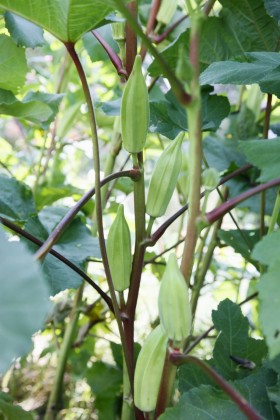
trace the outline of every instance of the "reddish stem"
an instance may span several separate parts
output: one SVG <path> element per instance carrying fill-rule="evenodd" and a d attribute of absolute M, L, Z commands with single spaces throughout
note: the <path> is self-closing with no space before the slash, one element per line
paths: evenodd
<path fill-rule="evenodd" d="M 126 28 L 126 69 L 128 76 L 129 76 L 132 70 L 134 63 L 135 58 L 137 54 L 137 37 L 134 31 L 131 27 L 127 21 Z M 128 9 L 132 17 L 137 20 L 137 2 L 135 1 L 131 1 L 127 6 Z"/>
<path fill-rule="evenodd" d="M 150 36 L 149 35 L 153 30 L 156 22 L 156 18 L 159 8 L 160 8 L 161 0 L 153 0 L 147 24 L 146 31 L 146 36 Z M 147 50 L 147 49 L 143 44 L 141 47 L 141 51 L 140 53 L 142 58 L 142 62 L 144 60 Z"/>
<path fill-rule="evenodd" d="M 126 78 L 126 80 L 128 76 L 126 70 L 123 68 L 121 59 L 113 49 L 103 38 L 96 30 L 91 30 L 92 33 L 102 46 L 108 55 L 113 65 L 116 69 L 119 75 Z"/>
<path fill-rule="evenodd" d="M 257 186 L 243 193 L 238 196 L 233 198 L 222 204 L 210 212 L 206 213 L 206 221 L 211 224 L 218 220 L 235 207 L 240 203 L 253 196 L 270 188 L 280 185 L 280 178 L 278 178 Z"/>
<path fill-rule="evenodd" d="M 177 353 L 170 353 L 170 360 L 176 365 L 180 365 L 186 363 L 192 363 L 200 367 L 216 384 L 220 386 L 223 391 L 237 404 L 239 408 L 245 415 L 248 419 L 253 420 L 261 420 L 262 418 L 250 405 L 246 399 L 235 390 L 226 380 L 207 364 L 198 358 Z"/>

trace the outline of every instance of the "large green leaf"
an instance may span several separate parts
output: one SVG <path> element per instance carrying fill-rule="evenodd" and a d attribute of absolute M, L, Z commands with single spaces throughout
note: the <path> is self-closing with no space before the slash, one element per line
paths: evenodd
<path fill-rule="evenodd" d="M 113 9 L 113 2 L 100 0 L 70 0 L 36 0 L 36 4 L 31 0 L 0 0 L 0 7 L 6 10 L 16 14 L 26 19 L 47 30 L 63 42 L 76 42 L 83 34 L 96 27 Z"/>
<path fill-rule="evenodd" d="M 232 230 L 219 230 L 218 235 L 219 239 L 223 241 L 227 246 L 231 246 L 234 250 L 236 252 L 242 255 L 246 260 L 251 262 L 251 263 L 255 264 L 255 261 L 252 259 L 251 254 L 252 250 L 257 242 L 259 241 L 259 230 L 239 230 L 236 229 Z"/>
<path fill-rule="evenodd" d="M 267 265 L 268 269 L 266 273 L 262 275 L 258 286 L 260 301 L 260 321 L 269 349 L 270 358 L 272 358 L 280 354 L 280 328 L 279 324 L 280 314 L 280 284 L 279 280 L 280 264 L 279 244 L 280 238 L 280 231 L 277 231 L 263 238 L 255 247 L 253 253 L 253 257 L 261 263 Z"/>
<path fill-rule="evenodd" d="M 252 163 L 260 169 L 261 169 L 261 174 L 258 181 L 264 182 L 280 177 L 280 168 L 279 164 L 280 148 L 280 138 L 275 138 L 270 140 L 252 140 L 244 142 L 239 142 L 239 149 L 242 150 L 248 159 L 248 161 Z"/>
<path fill-rule="evenodd" d="M 3 372 L 8 368 L 13 358 L 20 356 L 29 350 L 32 344 L 31 338 L 32 334 L 42 327 L 49 308 L 49 300 L 48 302 L 49 291 L 46 282 L 40 269 L 39 264 L 35 262 L 32 256 L 27 250 L 24 245 L 18 242 L 9 242 L 2 230 L 0 230 L 0 253 L 1 257 L 0 272 L 0 341 L 2 344 L 0 348 L 0 371 Z"/>
<path fill-rule="evenodd" d="M 35 206 L 31 189 L 25 184 L 7 176 L 0 174 L 0 214 L 6 217 L 11 219 L 20 221 L 24 221 L 36 213 Z"/>
<path fill-rule="evenodd" d="M 213 353 L 215 365 L 224 376 L 228 379 L 234 379 L 238 378 L 245 373 L 240 371 L 237 367 L 236 363 L 229 357 L 231 356 L 251 360 L 256 364 L 260 364 L 267 351 L 263 340 L 256 340 L 248 336 L 249 328 L 249 323 L 247 318 L 243 315 L 239 306 L 228 299 L 226 299 L 219 304 L 218 309 L 212 312 L 212 319 L 215 327 L 220 333 L 216 341 Z"/>
<path fill-rule="evenodd" d="M 97 238 L 92 237 L 90 232 L 87 227 L 83 224 L 78 216 L 70 225 L 54 247 L 54 249 L 70 260 L 80 268 L 84 270 L 87 258 L 92 257 L 100 258 L 101 256 Z M 72 288 L 78 288 L 82 281 L 81 277 L 67 266 L 49 254 L 42 263 L 42 267 L 51 290 L 51 294 L 54 295 L 65 289 Z M 42 241 L 45 241 L 66 212 L 66 208 L 49 207 L 51 208 L 45 208 L 39 213 L 39 217 L 34 217 L 29 219 L 25 226 L 26 230 Z M 38 248 L 28 241 L 28 247 L 34 251 Z"/>
<path fill-rule="evenodd" d="M 280 20 L 280 11 L 279 4 L 278 0 L 265 0 L 264 2 L 266 10 L 269 15 L 274 17 L 278 22 L 279 24 Z"/>
<path fill-rule="evenodd" d="M 13 404 L 12 400 L 9 395 L 1 392 L 0 395 L 0 419 L 3 420 L 11 419 L 24 420 L 30 420 L 34 419 L 33 415 L 29 412 L 23 410 L 20 406 Z"/>
<path fill-rule="evenodd" d="M 25 82 L 25 76 L 28 69 L 27 67 L 25 55 L 25 51 L 22 47 L 17 47 L 10 37 L 2 34 L 0 36 L 0 52 L 1 50 L 0 61 L 1 74 L 0 83 L 0 89 L 10 90 L 13 92 L 17 92 L 19 87 L 23 86 Z"/>
<path fill-rule="evenodd" d="M 38 46 L 44 46 L 45 42 L 42 29 L 32 23 L 21 17 L 9 12 L 5 12 L 5 20 L 6 26 L 11 36 L 15 43 L 19 46 L 34 48 Z"/>
<path fill-rule="evenodd" d="M 276 51 L 280 32 L 276 22 L 266 14 L 262 0 L 238 0 L 234 1 L 228 0 L 220 0 L 223 7 L 219 17 L 210 17 L 204 23 L 202 29 L 200 47 L 200 56 L 201 70 L 203 70 L 210 64 L 217 61 L 228 60 L 233 57 L 244 56 L 244 52 L 257 51 Z M 188 53 L 189 35 L 189 30 L 179 36 L 175 41 L 162 51 L 162 56 L 175 71 L 175 69 L 181 44 L 186 47 L 186 54 Z M 161 75 L 161 68 L 155 60 L 149 68 L 150 74 L 155 77 Z"/>
<path fill-rule="evenodd" d="M 23 101 L 19 101 L 13 94 L 11 91 L 0 89 L 0 114 L 12 116 L 19 118 L 22 118 L 37 124 L 46 123 L 50 120 L 53 113 L 49 105 L 41 101 L 36 100 L 32 100 L 31 94 L 29 94 L 25 97 Z"/>
<path fill-rule="evenodd" d="M 280 96 L 279 78 L 280 72 L 279 70 L 280 62 L 279 54 L 271 52 L 256 52 L 254 53 L 248 53 L 243 57 L 242 61 L 219 61 L 212 64 L 201 74 L 200 81 L 202 85 L 213 84 L 217 83 L 224 84 L 233 84 L 242 85 L 258 83 L 262 91 Z"/>
<path fill-rule="evenodd" d="M 97 409 L 99 414 L 98 419 L 103 420 L 115 420 L 118 416 L 118 400 L 121 394 L 122 374 L 122 370 L 118 367 L 103 363 L 98 361 L 94 363 L 92 367 L 88 369 L 86 376 L 89 384 L 95 396 L 95 406 Z"/>
<path fill-rule="evenodd" d="M 150 126 L 150 131 L 162 134 L 169 138 L 174 139 L 180 131 L 188 131 L 188 124 L 185 109 L 177 102 L 175 97 L 170 90 L 161 101 L 155 100 L 150 102 L 151 117 Z M 227 98 L 222 96 L 212 95 L 212 89 L 204 89 L 202 92 L 202 129 L 205 131 L 216 131 L 221 122 L 230 112 L 230 106 Z"/>
<path fill-rule="evenodd" d="M 209 385 L 201 385 L 183 394 L 177 406 L 166 410 L 164 414 L 160 416 L 160 420 L 185 420 L 186 418 L 204 420 L 218 420 L 230 419 L 245 420 L 247 417 L 242 413 L 237 405 L 221 389 L 213 387 Z M 264 368 L 256 373 L 246 378 L 231 383 L 239 392 L 261 416 L 262 419 L 277 419 L 278 415 L 273 405 L 270 401 L 267 394 L 267 388 L 275 385 L 278 376 L 271 370 Z"/>

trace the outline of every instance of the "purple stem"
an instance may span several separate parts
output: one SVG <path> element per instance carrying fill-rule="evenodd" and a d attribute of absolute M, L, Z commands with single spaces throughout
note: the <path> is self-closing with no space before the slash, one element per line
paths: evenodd
<path fill-rule="evenodd" d="M 233 198 L 222 204 L 210 212 L 205 215 L 207 223 L 211 224 L 218 220 L 235 207 L 240 203 L 253 196 L 270 188 L 280 185 L 280 178 L 278 178 L 257 186 L 243 193 L 238 196 Z"/>
<path fill-rule="evenodd" d="M 120 58 L 113 49 L 104 39 L 96 30 L 91 30 L 92 33 L 102 46 L 108 55 L 112 63 L 116 69 L 119 75 L 126 78 L 128 77 L 127 72 L 123 67 L 122 62 Z"/>

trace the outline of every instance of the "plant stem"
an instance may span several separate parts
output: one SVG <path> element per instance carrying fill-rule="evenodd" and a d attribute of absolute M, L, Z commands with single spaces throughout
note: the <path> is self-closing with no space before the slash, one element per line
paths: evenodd
<path fill-rule="evenodd" d="M 133 403 L 131 394 L 131 390 L 130 385 L 127 369 L 125 361 L 123 356 L 123 399 L 122 403 L 121 420 L 131 420 L 132 414 Z"/>
<path fill-rule="evenodd" d="M 190 85 L 190 89 L 192 93 L 192 101 L 187 108 L 187 114 L 189 130 L 189 140 L 190 144 L 189 161 L 189 176 L 190 180 L 189 201 L 189 211 L 188 218 L 186 239 L 183 252 L 181 270 L 189 286 L 192 269 L 197 236 L 197 220 L 200 214 L 200 198 L 201 176 L 202 146 L 202 121 L 201 112 L 202 108 L 199 78 L 199 50 L 201 26 L 201 16 L 193 12 L 191 16 L 190 51 L 190 62 L 194 70 L 194 74 Z"/>
<path fill-rule="evenodd" d="M 109 44 L 103 38 L 96 30 L 91 31 L 94 36 L 99 42 L 102 46 L 106 52 L 110 59 L 110 60 L 117 71 L 118 75 L 127 78 L 127 73 L 125 69 L 123 67 L 122 62 L 120 58 Z"/>
<path fill-rule="evenodd" d="M 146 236 L 145 221 L 145 189 L 143 165 L 143 154 L 142 152 L 138 154 L 138 158 L 134 155 L 134 169 L 140 171 L 141 177 L 134 184 L 134 205 L 135 227 L 136 235 L 131 277 L 130 281 L 130 285 L 127 303 L 127 309 L 128 321 L 126 330 L 127 334 L 127 339 L 129 343 L 129 348 L 133 355 L 134 352 L 134 322 L 136 307 L 140 285 L 142 270 L 144 262 L 145 248 L 143 242 Z"/>
<path fill-rule="evenodd" d="M 202 369 L 216 384 L 220 386 L 220 387 L 230 398 L 233 401 L 237 404 L 239 408 L 245 415 L 248 419 L 255 420 L 261 420 L 262 418 L 250 405 L 247 400 L 235 390 L 235 388 L 229 384 L 226 380 L 207 364 L 201 360 L 193 356 L 188 356 L 181 354 L 177 353 L 173 353 L 169 355 L 171 360 L 174 364 L 179 365 L 186 363 L 191 363 L 196 365 Z"/>
<path fill-rule="evenodd" d="M 153 0 L 150 11 L 146 28 L 146 35 L 148 38 L 149 34 L 153 31 L 156 21 L 156 17 L 159 9 L 160 8 L 161 0 Z M 147 50 L 142 44 L 140 53 L 141 55 L 142 61 L 144 60 Z"/>
<path fill-rule="evenodd" d="M 205 222 L 211 224 L 218 220 L 235 207 L 240 203 L 253 196 L 261 192 L 273 187 L 280 185 L 280 178 L 278 178 L 257 186 L 243 193 L 238 196 L 233 198 L 222 204 L 215 209 L 209 212 L 205 216 Z"/>
<path fill-rule="evenodd" d="M 280 190 L 278 189 L 276 198 L 274 206 L 272 215 L 271 216 L 270 222 L 268 230 L 268 234 L 272 233 L 273 231 L 278 218 L 280 209 Z"/>
<path fill-rule="evenodd" d="M 96 213 L 100 248 L 105 272 L 109 288 L 115 315 L 119 331 L 130 379 L 131 387 L 133 384 L 133 375 L 132 373 L 133 359 L 132 355 L 128 351 L 119 308 L 117 299 L 112 280 L 106 249 L 103 226 L 100 181 L 100 168 L 99 151 L 97 130 L 94 110 L 90 92 L 85 73 L 78 56 L 72 43 L 65 43 L 66 47 L 75 65 L 83 87 L 84 94 L 88 108 L 89 119 L 92 135 L 95 178 L 96 200 Z"/>
<path fill-rule="evenodd" d="M 267 102 L 265 112 L 265 117 L 263 131 L 263 138 L 266 139 L 268 138 L 269 129 L 271 113 L 272 105 L 272 94 L 267 94 Z M 266 194 L 264 190 L 261 194 L 260 211 L 260 238 L 262 238 L 265 232 L 265 221 L 266 201 Z"/>
<path fill-rule="evenodd" d="M 165 410 L 170 404 L 172 397 L 177 368 L 170 360 L 170 356 L 169 349 L 167 348 L 165 361 L 162 376 L 158 397 L 157 404 L 155 412 L 155 417 L 154 415 L 155 420 L 159 418 L 159 417 Z"/>
<path fill-rule="evenodd" d="M 81 303 L 83 292 L 83 285 L 79 287 L 76 293 L 71 312 L 69 321 L 67 325 L 63 339 L 63 342 L 59 352 L 58 360 L 54 382 L 48 402 L 47 409 L 44 419 L 47 420 L 54 420 L 62 402 L 63 388 L 63 379 L 69 352 L 72 344 L 75 331 L 80 312 L 79 308 Z"/>
<path fill-rule="evenodd" d="M 130 75 L 133 67 L 135 58 L 137 53 L 137 37 L 133 27 L 130 22 L 128 18 L 127 20 L 126 29 L 126 69 L 128 76 Z M 137 22 L 138 8 L 137 2 L 138 1 L 134 0 L 129 3 L 125 9 L 126 10 L 127 10 L 129 14 L 132 18 L 134 20 Z M 124 15 L 126 18 L 128 17 Z"/>
<path fill-rule="evenodd" d="M 165 77 L 167 77 L 176 96 L 180 103 L 185 105 L 191 102 L 191 96 L 187 93 L 185 91 L 181 83 L 172 70 L 154 46 L 148 37 L 144 33 L 138 23 L 133 16 L 122 0 L 115 0 L 115 3 L 118 9 L 124 16 L 127 20 L 134 33 L 138 35 L 147 49 L 158 62 L 162 70 Z"/>
<path fill-rule="evenodd" d="M 96 188 L 94 187 L 85 194 L 81 198 L 67 213 L 54 229 L 46 240 L 35 254 L 34 257 L 38 260 L 42 260 L 47 254 L 55 244 L 61 236 L 65 230 L 70 224 L 74 218 L 87 202 L 94 196 Z M 117 172 L 109 175 L 100 182 L 101 187 L 108 184 L 112 180 L 122 177 L 128 177 L 133 179 L 137 179 L 138 175 L 137 171 L 132 170 Z M 110 166 L 112 163 L 110 159 Z"/>

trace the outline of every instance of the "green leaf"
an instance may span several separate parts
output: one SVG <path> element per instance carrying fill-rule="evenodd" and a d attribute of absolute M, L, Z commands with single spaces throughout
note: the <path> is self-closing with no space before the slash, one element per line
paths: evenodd
<path fill-rule="evenodd" d="M 221 0 L 222 8 L 219 17 L 209 17 L 202 27 L 200 47 L 200 66 L 202 71 L 209 65 L 214 62 L 230 59 L 239 56 L 244 56 L 245 52 L 258 51 L 276 51 L 280 34 L 280 31 L 276 23 L 271 17 L 266 14 L 262 0 L 238 0 L 234 1 L 228 0 Z M 175 72 L 181 44 L 183 46 L 189 45 L 189 30 L 179 36 L 175 41 L 162 51 L 162 56 Z M 156 60 L 150 66 L 148 70 L 153 77 L 161 76 L 161 69 Z M 186 48 L 186 54 L 188 54 L 188 49 Z"/>
<path fill-rule="evenodd" d="M 82 222 L 78 216 L 72 222 L 53 248 L 84 271 L 87 258 L 90 257 L 101 258 L 98 239 L 93 237 L 88 229 Z M 65 289 L 72 288 L 78 288 L 82 281 L 81 277 L 67 266 L 51 255 L 48 255 L 42 263 L 42 268 L 45 274 L 51 290 L 51 294 L 54 295 Z M 52 207 L 45 208 L 39 213 L 39 217 L 34 217 L 29 219 L 25 226 L 25 230 L 29 232 L 42 241 L 45 241 L 58 223 L 66 213 L 66 208 L 61 208 Z M 34 251 L 39 248 L 28 241 L 28 247 Z"/>
<path fill-rule="evenodd" d="M 43 0 L 36 0 L 36 6 L 35 8 L 33 0 L 13 0 L 13 3 L 9 0 L 0 0 L 0 7 L 6 10 L 16 14 L 26 19 L 45 29 L 64 42 L 75 42 L 85 33 L 98 26 L 109 13 L 114 9 L 112 1 L 94 0 L 83 0 L 83 2 L 76 0 L 49 0 L 47 3 Z"/>
<path fill-rule="evenodd" d="M 198 366 L 190 363 L 186 363 L 186 364 L 181 366 L 178 373 L 179 381 L 179 390 L 181 394 L 189 391 L 193 388 L 199 387 L 201 385 L 210 385 L 215 387 L 216 385 L 214 381 Z M 210 365 L 213 365 L 213 360 L 208 360 L 204 362 Z"/>
<path fill-rule="evenodd" d="M 258 180 L 261 182 L 266 182 L 273 179 L 280 177 L 279 157 L 280 151 L 280 138 L 276 138 L 269 140 L 252 140 L 244 142 L 239 142 L 239 149 L 245 154 L 249 161 L 260 169 L 261 169 L 261 175 Z"/>
<path fill-rule="evenodd" d="M 280 96 L 279 79 L 279 70 L 280 60 L 279 53 L 269 52 L 246 53 L 241 61 L 219 61 L 212 64 L 201 74 L 200 81 L 202 85 L 215 84 L 215 83 L 226 84 L 248 85 L 256 83 L 259 84 L 262 91 Z"/>
<path fill-rule="evenodd" d="M 208 420 L 225 419 L 245 420 L 247 417 L 242 413 L 237 405 L 229 397 L 223 390 L 206 385 L 202 385 L 183 394 L 179 402 L 176 407 L 167 409 L 164 414 L 160 416 L 160 420 L 185 420 L 187 414 L 190 419 Z M 278 415 L 272 404 L 269 400 L 267 393 L 267 387 L 275 385 L 277 377 L 273 371 L 263 368 L 259 372 L 241 380 L 231 383 L 239 392 L 261 416 L 264 419 L 277 419 Z"/>
<path fill-rule="evenodd" d="M 71 185 L 61 185 L 63 186 L 51 187 L 48 186 L 40 188 L 36 195 L 35 193 L 35 198 L 37 209 L 41 210 L 43 207 L 48 206 L 61 199 L 67 197 L 71 197 L 75 194 L 81 196 L 83 192 L 79 189 Z"/>
<path fill-rule="evenodd" d="M 220 333 L 216 341 L 213 353 L 215 364 L 226 379 L 236 379 L 245 374 L 245 371 L 241 372 L 237 365 L 229 356 L 235 356 L 243 359 L 247 359 L 259 365 L 266 353 L 266 347 L 263 340 L 256 340 L 248 336 L 249 328 L 249 323 L 247 318 L 243 315 L 239 306 L 227 299 L 218 304 L 218 309 L 212 311 L 212 319 L 215 327 Z"/>
<path fill-rule="evenodd" d="M 255 246 L 253 253 L 253 257 L 261 263 L 269 266 L 266 273 L 262 275 L 258 287 L 260 302 L 260 312 L 259 314 L 261 326 L 266 339 L 267 344 L 269 348 L 269 354 L 272 359 L 280 353 L 280 330 L 279 326 L 280 310 L 280 285 L 279 280 L 280 262 L 279 249 L 280 231 L 276 231 L 266 236 Z"/>
<path fill-rule="evenodd" d="M 5 397 L 2 397 L 3 394 L 0 394 L 0 416 L 1 420 L 2 420 L 2 414 L 3 416 L 3 420 L 8 419 L 26 420 L 30 420 L 34 419 L 33 415 L 30 413 L 24 410 L 19 406 L 7 401 Z"/>
<path fill-rule="evenodd" d="M 242 255 L 246 260 L 251 262 L 255 265 L 255 261 L 252 259 L 251 254 L 252 250 L 256 244 L 259 240 L 259 230 L 242 230 L 240 231 L 236 229 L 234 230 L 227 230 L 229 231 L 220 230 L 218 233 L 218 237 L 227 245 L 233 247 L 234 251 Z"/>
<path fill-rule="evenodd" d="M 51 111 L 51 113 L 48 118 L 43 120 L 41 123 L 41 127 L 46 130 L 54 119 L 55 119 L 56 115 L 58 112 L 60 104 L 64 96 L 64 94 L 51 94 L 43 92 L 34 92 L 30 91 L 23 99 L 23 103 L 29 103 L 34 101 L 38 102 L 38 104 L 42 106 L 42 104 L 47 105 L 48 107 Z"/>
<path fill-rule="evenodd" d="M 280 13 L 279 4 L 278 0 L 265 0 L 264 3 L 266 10 L 269 15 L 274 17 L 278 22 L 279 25 L 280 17 Z"/>
<path fill-rule="evenodd" d="M 31 94 L 27 95 L 22 102 L 17 99 L 11 92 L 0 89 L 0 114 L 8 115 L 16 117 L 25 119 L 38 124 L 45 123 L 45 126 L 48 126 L 48 119 L 50 123 L 52 118 L 53 113 L 51 108 L 46 103 L 39 101 L 31 99 Z"/>
<path fill-rule="evenodd" d="M 187 131 L 188 126 L 185 109 L 179 104 L 171 90 L 165 95 L 163 100 L 157 101 L 159 100 L 151 101 L 150 104 L 151 115 L 150 128 L 150 132 L 157 132 L 169 138 L 174 139 L 182 130 Z M 216 131 L 222 120 L 230 113 L 230 106 L 227 98 L 222 96 L 212 95 L 212 89 L 207 88 L 202 91 L 202 129 L 206 131 Z"/>
<path fill-rule="evenodd" d="M 45 45 L 46 42 L 43 36 L 43 32 L 41 28 L 34 24 L 21 17 L 7 11 L 4 16 L 5 16 L 5 20 L 6 26 L 13 40 L 18 46 L 25 47 L 33 48 Z"/>
<path fill-rule="evenodd" d="M 35 206 L 31 189 L 23 183 L 18 181 L 14 178 L 10 178 L 4 175 L 0 175 L 0 214 L 3 216 L 13 220 L 20 221 L 24 221 L 36 213 Z"/>
<path fill-rule="evenodd" d="M 3 230 L 0 230 L 1 279 L 0 286 L 0 342 L 4 344 L 0 347 L 0 372 L 4 372 L 9 366 L 13 358 L 21 356 L 31 348 L 32 344 L 31 338 L 32 334 L 42 327 L 49 308 L 49 303 L 48 299 L 49 293 L 46 283 L 38 263 L 34 261 L 33 257 L 27 250 L 24 245 L 18 242 L 9 242 L 4 234 Z"/>
<path fill-rule="evenodd" d="M 1 53 L 0 60 L 1 74 L 0 85 L 0 89 L 10 90 L 13 92 L 17 92 L 19 88 L 23 86 L 25 82 L 25 76 L 28 70 L 26 62 L 25 54 L 25 50 L 21 47 L 17 47 L 10 37 L 2 34 L 0 36 L 0 49 Z"/>
<path fill-rule="evenodd" d="M 119 411 L 120 401 L 121 390 L 122 378 L 122 371 L 117 367 L 99 361 L 94 363 L 92 367 L 88 369 L 86 376 L 93 393 L 95 394 L 95 406 L 98 410 L 98 419 L 103 420 L 115 420 Z"/>

